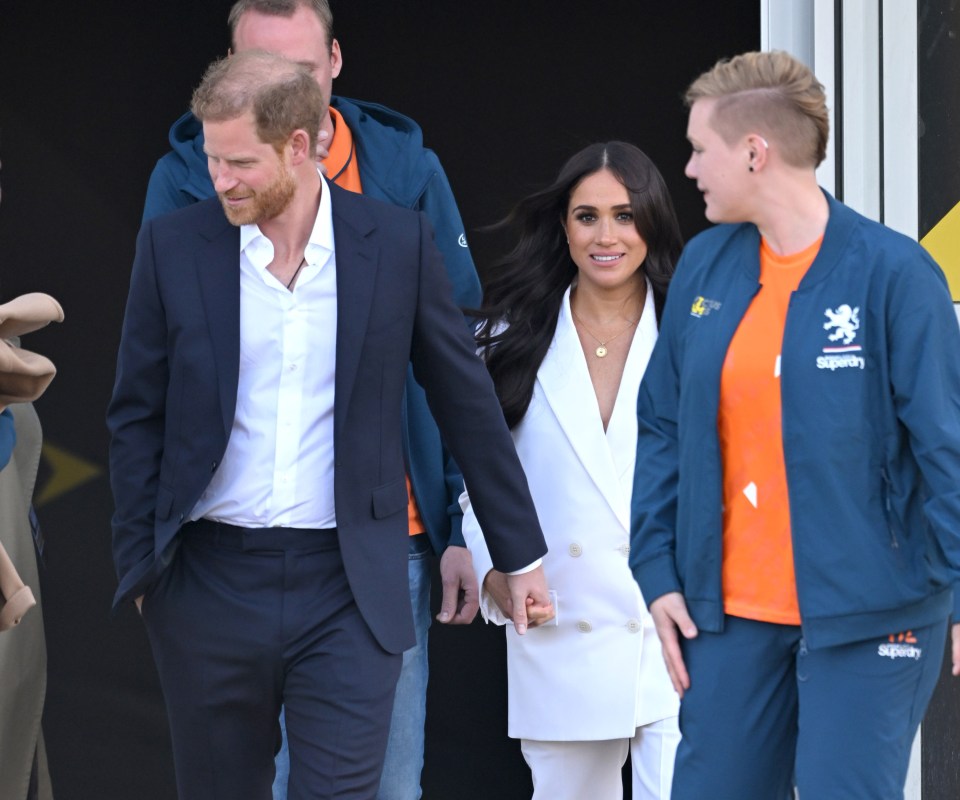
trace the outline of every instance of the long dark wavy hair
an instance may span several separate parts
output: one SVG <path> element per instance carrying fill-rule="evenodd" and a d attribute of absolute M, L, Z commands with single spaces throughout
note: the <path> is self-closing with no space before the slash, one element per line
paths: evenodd
<path fill-rule="evenodd" d="M 508 425 L 512 429 L 523 419 L 531 399 L 536 375 L 554 335 L 564 293 L 577 274 L 561 224 L 567 215 L 569 200 L 577 185 L 586 177 L 606 168 L 626 187 L 637 231 L 649 249 L 641 268 L 653 287 L 656 314 L 659 321 L 670 280 L 683 245 L 674 207 L 662 176 L 651 160 L 636 146 L 623 142 L 593 143 L 570 158 L 550 185 L 522 199 L 509 214 L 492 228 L 516 230 L 519 239 L 513 249 L 491 266 L 481 308 L 470 313 L 480 322 L 475 339 L 483 352 Z"/>

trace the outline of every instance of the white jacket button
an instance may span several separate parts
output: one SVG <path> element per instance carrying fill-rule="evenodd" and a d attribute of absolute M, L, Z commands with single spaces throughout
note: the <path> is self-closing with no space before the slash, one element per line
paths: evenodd
<path fill-rule="evenodd" d="M 629 543 L 622 543 L 618 548 L 618 552 L 625 557 L 628 557 L 630 552 L 630 547 Z"/>
<path fill-rule="evenodd" d="M 583 551 L 582 546 L 578 543 L 574 542 L 569 545 L 568 550 L 570 556 L 575 558 L 581 556 Z"/>
<path fill-rule="evenodd" d="M 589 633 L 593 631 L 592 625 L 589 621 L 585 620 L 579 620 L 576 625 L 579 632 L 584 633 Z"/>
<path fill-rule="evenodd" d="M 627 621 L 626 626 L 627 630 L 631 633 L 638 633 L 642 629 L 642 625 L 640 621 L 633 618 Z"/>

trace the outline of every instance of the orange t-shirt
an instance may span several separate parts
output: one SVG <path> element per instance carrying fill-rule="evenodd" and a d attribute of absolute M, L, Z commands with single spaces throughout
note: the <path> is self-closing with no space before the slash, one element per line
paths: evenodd
<path fill-rule="evenodd" d="M 818 252 L 823 237 L 801 252 L 785 256 L 776 255 L 763 240 L 760 249 L 760 289 L 747 310 L 729 346 L 722 370 L 718 422 L 723 468 L 723 554 L 722 581 L 725 612 L 729 615 L 779 624 L 800 625 L 794 568 L 789 505 L 782 440 L 780 376 L 780 354 L 789 300 Z"/>
<path fill-rule="evenodd" d="M 334 108 L 329 109 L 334 124 L 335 130 L 332 140 L 327 140 L 329 156 L 321 161 L 326 168 L 328 179 L 345 189 L 357 193 L 362 193 L 362 186 L 353 136 L 351 131 L 341 115 Z M 406 478 L 408 497 L 408 526 L 410 535 L 424 533 L 425 529 L 411 486 L 408 474 Z"/>

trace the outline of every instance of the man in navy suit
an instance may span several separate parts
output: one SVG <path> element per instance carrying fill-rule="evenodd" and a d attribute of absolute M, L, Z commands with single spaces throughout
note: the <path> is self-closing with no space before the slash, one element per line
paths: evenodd
<path fill-rule="evenodd" d="M 280 706 L 285 704 L 291 761 L 289 797 L 372 799 L 376 794 L 401 654 L 414 640 L 407 580 L 407 495 L 400 411 L 408 362 L 427 394 L 430 408 L 465 477 L 496 566 L 509 574 L 517 631 L 553 616 L 539 559 L 546 549 L 524 478 L 491 384 L 451 294 L 428 223 L 422 215 L 341 190 L 321 177 L 314 162 L 317 133 L 325 108 L 322 92 L 305 67 L 255 50 L 213 64 L 195 93 L 192 112 L 203 122 L 207 158 L 217 197 L 145 223 L 140 232 L 110 409 L 114 552 L 120 583 L 114 602 L 135 601 L 143 614 L 166 700 L 181 800 L 269 799 Z"/>

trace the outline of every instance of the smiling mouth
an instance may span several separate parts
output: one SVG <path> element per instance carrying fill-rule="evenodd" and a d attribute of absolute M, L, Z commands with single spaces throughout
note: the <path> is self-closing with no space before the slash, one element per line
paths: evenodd
<path fill-rule="evenodd" d="M 596 261 L 603 263 L 615 261 L 623 257 L 623 253 L 613 255 L 592 255 L 591 257 Z"/>

